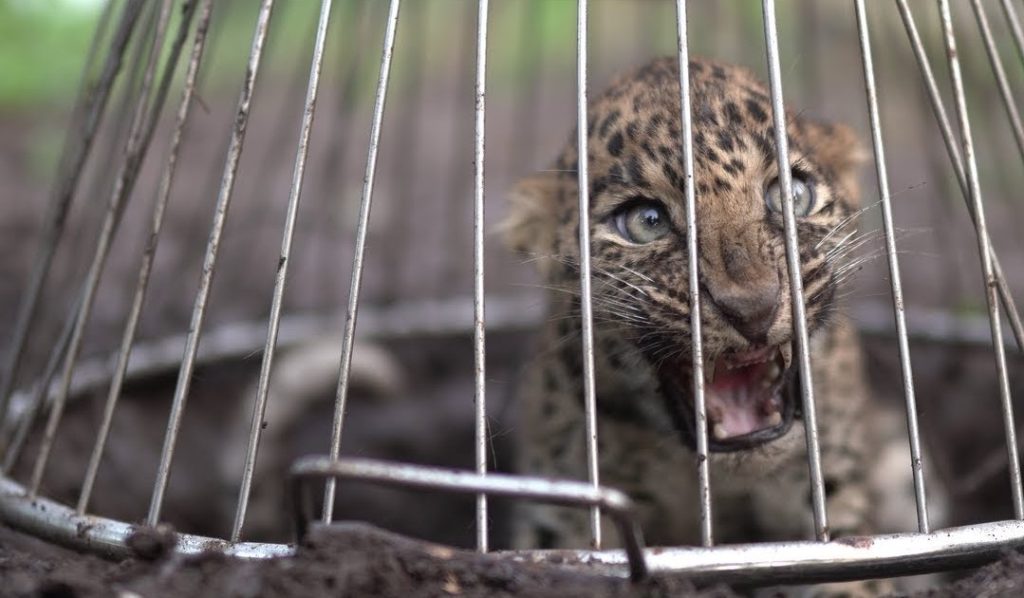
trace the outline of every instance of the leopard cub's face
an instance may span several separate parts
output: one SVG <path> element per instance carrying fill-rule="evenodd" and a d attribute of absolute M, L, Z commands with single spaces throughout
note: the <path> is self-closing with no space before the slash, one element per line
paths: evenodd
<path fill-rule="evenodd" d="M 757 446 L 786 434 L 797 412 L 792 385 L 790 292 L 785 255 L 782 208 L 772 114 L 767 90 L 746 69 L 705 61 L 692 61 L 690 68 L 699 262 L 709 440 L 712 451 L 731 451 Z M 632 370 L 653 376 L 684 442 L 693 443 L 690 307 L 685 230 L 685 197 L 677 61 L 662 58 L 619 79 L 591 104 L 588 123 L 594 320 L 599 336 L 614 337 L 640 368 Z M 850 130 L 800 119 L 789 113 L 787 123 L 807 320 L 811 335 L 827 324 L 839 284 L 846 278 L 856 202 L 855 169 L 860 160 L 858 146 Z M 574 135 L 554 167 L 520 183 L 513 195 L 513 211 L 507 228 L 510 244 L 536 259 L 549 285 L 578 294 L 577 161 Z M 578 313 L 578 301 L 569 301 L 569 309 Z"/>

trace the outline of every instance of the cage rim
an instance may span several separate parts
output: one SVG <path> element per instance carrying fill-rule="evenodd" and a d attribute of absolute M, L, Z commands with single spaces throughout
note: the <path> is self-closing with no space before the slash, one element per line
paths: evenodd
<path fill-rule="evenodd" d="M 826 542 L 814 541 L 767 542 L 704 547 L 644 548 L 643 556 L 651 575 L 684 575 L 695 582 L 714 581 L 729 583 L 777 583 L 869 578 L 881 575 L 905 575 L 931 572 L 984 563 L 1006 550 L 1024 546 L 1024 521 L 1006 520 L 944 529 L 925 533 L 915 532 L 845 538 Z M 126 541 L 139 526 L 105 517 L 77 514 L 73 509 L 45 497 L 30 498 L 25 487 L 5 476 L 0 476 L 0 517 L 14 527 L 68 547 L 86 550 L 111 560 L 133 555 Z M 492 551 L 484 556 L 559 567 L 613 577 L 628 577 L 627 558 L 625 550 L 568 550 Z M 195 555 L 210 551 L 245 559 L 265 559 L 295 555 L 294 544 L 229 541 L 195 534 L 176 533 L 175 554 Z"/>

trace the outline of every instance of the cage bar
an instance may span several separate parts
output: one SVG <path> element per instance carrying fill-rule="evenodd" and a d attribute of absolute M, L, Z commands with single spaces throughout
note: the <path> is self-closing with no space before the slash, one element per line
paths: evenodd
<path fill-rule="evenodd" d="M 112 38 L 103 69 L 95 85 L 90 88 L 87 74 L 83 78 L 80 97 L 84 104 L 82 110 L 83 118 L 77 130 L 80 136 L 77 144 L 70 143 L 61 161 L 60 179 L 48 207 L 48 211 L 26 290 L 20 301 L 6 360 L 0 375 L 0 430 L 5 425 L 17 374 L 41 297 L 44 283 L 51 269 L 56 250 L 65 229 L 71 205 L 86 162 L 94 146 L 96 135 L 104 116 L 111 91 L 120 73 L 132 33 L 144 5 L 143 0 L 128 0 L 121 14 L 118 26 Z M 107 26 L 103 20 L 96 36 Z"/>
<path fill-rule="evenodd" d="M 187 11 L 179 26 L 179 32 L 164 70 L 163 78 L 155 91 L 153 88 L 170 19 L 173 0 L 164 0 L 160 7 L 154 36 L 150 48 L 141 86 L 115 182 L 105 213 L 101 231 L 81 294 L 81 301 L 70 317 L 76 322 L 64 358 L 64 365 L 57 394 L 52 403 L 29 484 L 29 494 L 35 496 L 39 489 L 67 400 L 86 327 L 89 322 L 98 286 L 125 207 L 132 194 L 137 176 L 160 115 L 179 56 L 190 26 L 195 4 L 187 5 Z M 152 109 L 147 110 L 151 93 L 154 98 Z"/>
<path fill-rule="evenodd" d="M 986 290 L 986 295 L 998 376 L 1007 447 L 1014 512 L 1017 519 L 1024 519 L 1024 497 L 1022 493 L 1022 482 L 1012 401 L 1009 384 L 1004 345 L 1002 341 L 1002 331 L 995 277 L 976 161 L 954 31 L 948 0 L 938 0 L 944 41 L 963 147 L 963 156 L 967 166 L 967 179 L 970 190 L 970 199 L 974 207 L 976 229 Z"/>
<path fill-rule="evenodd" d="M 330 458 L 337 459 L 339 455 L 349 381 L 352 353 L 358 309 L 366 242 L 381 129 L 399 16 L 400 0 L 391 0 L 388 11 L 387 23 L 381 57 L 381 63 L 374 108 L 356 237 L 356 244 L 352 267 L 352 274 L 342 344 L 341 361 L 336 395 L 330 447 Z M 330 523 L 333 518 L 335 483 L 329 479 L 326 484 L 323 512 L 324 523 Z"/>
<path fill-rule="evenodd" d="M 713 525 L 710 480 L 710 464 L 708 456 L 707 419 L 704 392 L 704 366 L 703 362 L 700 289 L 697 241 L 698 237 L 694 180 L 693 143 L 689 75 L 689 63 L 686 0 L 676 0 L 678 56 L 680 77 L 680 97 L 682 132 L 681 146 L 684 158 L 683 162 L 685 187 L 686 229 L 689 299 L 690 303 L 691 357 L 696 439 L 696 454 L 702 545 L 713 546 Z"/>
<path fill-rule="evenodd" d="M 253 409 L 245 460 L 236 511 L 231 534 L 231 540 L 238 543 L 244 524 L 267 403 L 270 377 L 276 350 L 289 263 L 303 184 L 311 134 L 316 108 L 325 47 L 333 0 L 322 0 L 309 73 L 303 116 L 300 129 L 290 190 L 272 301 L 268 321 L 267 338 L 264 347 L 255 403 Z"/>
<path fill-rule="evenodd" d="M 928 61 L 927 55 L 912 13 L 906 0 L 896 0 L 901 17 L 917 63 L 925 82 L 930 102 L 938 124 L 958 182 L 963 194 L 972 223 L 977 219 L 975 208 L 971 200 L 971 193 L 963 160 L 948 116 L 942 101 L 934 73 Z M 1019 350 L 1024 351 L 1024 327 L 996 253 L 989 241 L 989 252 L 991 256 L 994 275 L 1000 298 L 1004 306 Z"/>
<path fill-rule="evenodd" d="M 907 425 L 919 531 L 928 534 L 929 528 L 924 473 L 917 411 L 901 277 L 896 246 L 889 185 L 874 69 L 866 7 L 864 0 L 855 0 L 855 8 L 859 37 L 877 180 L 879 188 L 893 305 L 907 418 Z"/>
<path fill-rule="evenodd" d="M 485 159 L 485 148 L 486 66 L 487 50 L 488 0 L 479 0 L 477 28 L 477 56 L 475 102 L 474 219 L 473 229 L 474 243 L 474 321 L 475 445 L 476 471 L 481 476 L 487 473 L 487 422 L 485 362 L 486 358 L 485 343 L 484 249 L 485 181 L 484 175 Z M 488 552 L 487 494 L 482 492 L 477 497 L 476 507 L 477 547 L 480 552 Z"/>
<path fill-rule="evenodd" d="M 599 487 L 599 463 L 597 434 L 595 374 L 594 366 L 593 319 L 591 277 L 589 195 L 587 90 L 588 74 L 587 48 L 588 0 L 577 0 L 577 143 L 579 219 L 579 261 L 581 294 L 583 390 L 586 436 L 586 450 L 589 480 L 595 488 Z M 591 530 L 594 549 L 601 549 L 601 516 L 599 506 L 595 505 L 591 511 Z"/>
<path fill-rule="evenodd" d="M 156 477 L 146 520 L 148 525 L 158 524 L 177 439 L 195 366 L 200 336 L 207 308 L 207 303 L 218 256 L 223 229 L 227 218 L 240 156 L 244 143 L 252 98 L 268 31 L 274 0 L 263 0 L 257 19 L 248 60 L 246 75 L 239 97 L 231 138 L 216 204 L 210 236 L 206 248 L 199 287 L 196 294 L 183 356 L 174 395 Z"/>
<path fill-rule="evenodd" d="M 75 511 L 80 515 L 84 514 L 87 508 L 104 451 L 117 403 L 125 381 L 143 305 L 146 295 L 165 214 L 173 183 L 185 124 L 188 119 L 193 100 L 197 75 L 205 47 L 212 11 L 212 0 L 203 0 L 194 37 L 193 47 L 184 82 L 182 95 L 170 144 L 169 153 L 155 201 L 149 234 L 142 258 L 135 290 L 123 334 L 96 439 L 83 481 Z"/>
<path fill-rule="evenodd" d="M 785 110 L 783 100 L 774 0 L 763 0 L 764 28 L 779 174 L 779 179 L 782 192 L 785 242 L 792 306 L 792 317 L 796 342 L 798 364 L 811 489 L 812 505 L 816 538 L 820 541 L 827 541 L 829 537 L 825 499 L 809 351 L 809 343 L 805 314 L 804 297 L 792 191 L 792 176 L 790 168 Z"/>

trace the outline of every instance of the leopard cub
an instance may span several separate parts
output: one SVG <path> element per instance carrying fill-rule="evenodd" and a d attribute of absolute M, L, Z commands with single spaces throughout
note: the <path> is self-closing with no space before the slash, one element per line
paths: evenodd
<path fill-rule="evenodd" d="M 600 483 L 626 491 L 635 501 L 646 541 L 653 546 L 699 543 L 688 286 L 678 62 L 665 57 L 622 76 L 591 102 L 587 121 Z M 706 398 L 716 543 L 813 538 L 804 430 L 798 387 L 772 109 L 767 89 L 747 69 L 707 60 L 690 62 L 693 141 Z M 833 536 L 912 529 L 915 520 L 906 443 L 901 418 L 868 401 L 858 337 L 837 303 L 837 291 L 848 277 L 859 198 L 857 176 L 864 154 L 852 130 L 786 113 L 805 305 L 830 529 Z M 512 193 L 506 240 L 536 264 L 549 292 L 549 312 L 539 355 L 529 367 L 520 392 L 520 468 L 523 473 L 586 479 L 579 304 L 577 152 L 574 133 L 552 168 L 521 181 Z M 518 547 L 585 547 L 590 539 L 585 510 L 536 506 L 522 513 L 516 535 Z"/>

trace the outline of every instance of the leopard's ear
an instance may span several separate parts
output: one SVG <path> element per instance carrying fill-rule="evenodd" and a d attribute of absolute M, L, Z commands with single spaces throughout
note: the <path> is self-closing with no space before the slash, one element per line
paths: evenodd
<path fill-rule="evenodd" d="M 555 172 L 540 172 L 519 181 L 512 190 L 509 196 L 509 211 L 500 228 L 507 246 L 525 257 L 535 260 L 542 273 L 547 274 L 550 270 L 552 258 L 556 251 L 556 238 L 559 221 L 559 209 L 565 194 L 565 182 L 559 178 Z"/>
<path fill-rule="evenodd" d="M 831 171 L 846 198 L 854 205 L 859 204 L 859 192 L 858 177 L 860 168 L 867 160 L 869 156 L 854 130 L 846 125 L 827 123 L 811 120 L 805 122 L 803 133 L 817 162 Z"/>

